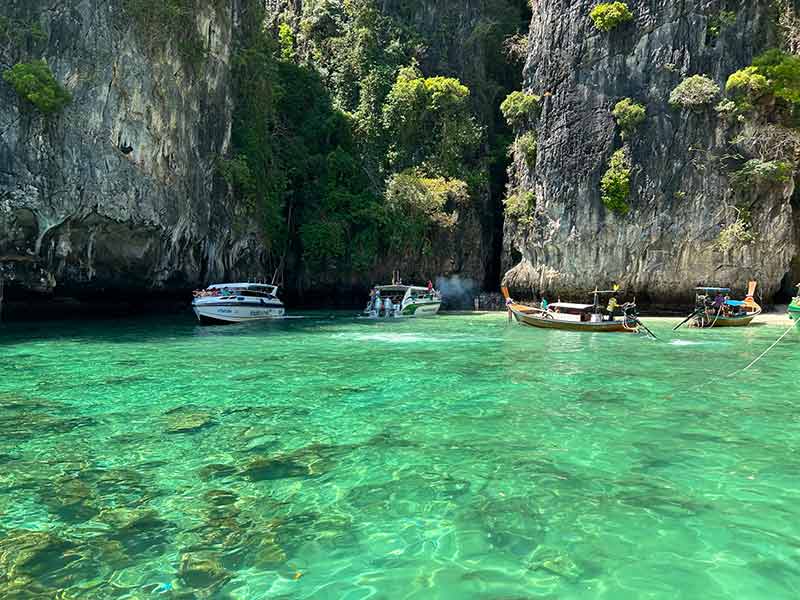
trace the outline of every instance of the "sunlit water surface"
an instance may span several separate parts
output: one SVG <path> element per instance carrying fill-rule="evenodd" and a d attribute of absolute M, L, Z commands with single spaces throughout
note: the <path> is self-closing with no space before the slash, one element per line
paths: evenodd
<path fill-rule="evenodd" d="M 559 598 L 770 599 L 800 597 L 800 332 L 793 332 L 751 370 L 731 377 L 784 331 L 784 326 L 671 333 L 672 320 L 654 325 L 660 342 L 625 334 L 579 334 L 508 326 L 504 315 L 444 316 L 426 320 L 380 323 L 320 313 L 297 321 L 202 329 L 187 315 L 166 319 L 0 326 L 0 598 L 463 599 Z"/>

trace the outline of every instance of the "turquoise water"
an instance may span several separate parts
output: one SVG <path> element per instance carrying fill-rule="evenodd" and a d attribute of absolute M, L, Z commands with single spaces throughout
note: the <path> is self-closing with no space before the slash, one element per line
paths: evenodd
<path fill-rule="evenodd" d="M 774 341 L 789 324 L 726 330 L 669 332 L 675 320 L 655 323 L 660 342 L 629 334 L 580 334 L 508 326 L 504 315 L 444 316 L 426 320 L 374 323 L 337 314 L 266 324 L 201 329 L 188 317 L 107 322 L 0 326 L 0 598 L 462 599 L 793 598 L 800 597 L 800 360 L 800 331 L 793 332 L 749 371 L 730 377 Z"/>

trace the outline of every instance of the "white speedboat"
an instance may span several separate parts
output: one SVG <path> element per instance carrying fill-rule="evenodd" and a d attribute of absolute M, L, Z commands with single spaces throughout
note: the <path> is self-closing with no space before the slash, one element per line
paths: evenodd
<path fill-rule="evenodd" d="M 199 321 L 204 324 L 220 324 L 237 323 L 269 319 L 280 318 L 284 316 L 285 312 L 283 303 L 277 298 L 277 286 L 255 283 L 227 283 L 211 285 L 204 290 L 194 292 L 193 309 Z"/>
<path fill-rule="evenodd" d="M 364 316 L 369 318 L 410 317 L 420 317 L 437 315 L 441 306 L 441 294 L 431 287 L 424 287 L 400 285 L 392 285 L 378 286 L 374 289 L 367 306 L 364 311 Z"/>

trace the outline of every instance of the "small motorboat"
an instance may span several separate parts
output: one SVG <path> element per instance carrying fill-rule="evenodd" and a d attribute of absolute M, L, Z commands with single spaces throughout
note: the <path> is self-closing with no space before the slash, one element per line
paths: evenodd
<path fill-rule="evenodd" d="M 688 321 L 690 327 L 704 328 L 719 327 L 741 327 L 749 325 L 762 311 L 761 307 L 754 299 L 757 282 L 751 281 L 748 286 L 748 292 L 744 300 L 734 300 L 730 298 L 731 289 L 719 287 L 696 287 L 695 310 L 673 329 L 676 330 Z"/>
<path fill-rule="evenodd" d="M 375 318 L 427 317 L 436 315 L 440 311 L 442 301 L 441 294 L 430 285 L 427 287 L 398 284 L 377 286 L 372 291 L 367 305 L 362 315 L 367 318 Z"/>
<path fill-rule="evenodd" d="M 195 291 L 192 306 L 199 321 L 203 324 L 228 324 L 280 318 L 284 316 L 285 312 L 283 303 L 278 299 L 276 286 L 259 283 L 224 283 L 211 285 L 203 290 Z"/>
<path fill-rule="evenodd" d="M 789 305 L 788 310 L 789 317 L 793 320 L 798 324 L 800 324 L 800 285 L 798 285 L 798 296 L 794 298 Z"/>
<path fill-rule="evenodd" d="M 592 304 L 584 304 L 560 302 L 538 307 L 517 303 L 511 299 L 507 288 L 503 287 L 502 291 L 505 298 L 507 307 L 510 313 L 518 323 L 539 328 L 591 332 L 638 332 L 641 326 L 652 335 L 639 319 L 635 301 L 619 305 L 616 299 L 619 290 L 594 290 L 592 293 L 594 300 Z M 612 295 L 607 306 L 602 308 L 600 301 L 601 295 Z"/>

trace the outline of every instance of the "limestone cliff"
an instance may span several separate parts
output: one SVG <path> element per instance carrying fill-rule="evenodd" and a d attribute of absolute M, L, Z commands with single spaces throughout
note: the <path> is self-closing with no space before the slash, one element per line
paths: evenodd
<path fill-rule="evenodd" d="M 531 191 L 535 196 L 535 209 L 529 219 L 508 219 L 505 228 L 505 281 L 520 294 L 583 294 L 587 289 L 616 282 L 657 304 L 685 300 L 697 284 L 744 286 L 749 278 L 759 280 L 764 298 L 771 301 L 786 280 L 800 278 L 800 272 L 791 273 L 793 259 L 797 265 L 800 212 L 793 181 L 742 191 L 732 184 L 732 174 L 746 160 L 775 149 L 755 150 L 753 141 L 764 128 L 745 119 L 730 119 L 714 109 L 718 100 L 696 109 L 676 108 L 667 103 L 672 90 L 689 75 L 705 74 L 723 88 L 730 73 L 750 64 L 755 55 L 782 44 L 774 2 L 766 0 L 717 1 L 635 0 L 627 2 L 634 18 L 608 32 L 597 30 L 589 16 L 597 0 L 534 0 L 524 89 L 542 97 L 542 112 L 533 129 L 538 137 L 538 153 L 533 166 L 516 156 L 510 192 Z M 627 141 L 632 167 L 628 214 L 610 212 L 601 201 L 600 182 L 612 153 L 624 144 L 611 113 L 616 102 L 628 96 L 646 107 L 646 120 Z M 735 207 L 745 206 L 750 213 L 752 241 L 723 251 L 714 241 L 735 215 Z"/>
<path fill-rule="evenodd" d="M 122 1 L 72 0 L 55 4 L 29 0 L 1 4 L 5 34 L 0 39 L 0 71 L 24 60 L 45 58 L 56 77 L 74 97 L 62 114 L 45 117 L 19 100 L 10 86 L 0 80 L 0 269 L 6 280 L 26 288 L 47 291 L 55 287 L 86 291 L 98 287 L 123 289 L 184 288 L 199 281 L 250 272 L 259 248 L 247 233 L 230 231 L 235 217 L 215 176 L 214 161 L 226 152 L 230 136 L 231 99 L 229 95 L 231 44 L 236 18 L 236 2 L 218 11 L 211 2 L 199 3 L 191 21 L 203 43 L 203 58 L 190 65 L 172 40 L 156 41 L 127 14 Z"/>
<path fill-rule="evenodd" d="M 141 0 L 68 0 L 54 5 L 43 0 L 13 0 L 0 6 L 0 72 L 18 63 L 43 58 L 74 99 L 61 113 L 46 117 L 19 99 L 9 84 L 0 79 L 0 275 L 16 289 L 91 295 L 92 290 L 182 291 L 210 280 L 271 275 L 275 257 L 265 257 L 263 232 L 245 207 L 239 207 L 217 170 L 217 161 L 230 155 L 235 96 L 232 78 L 232 62 L 244 6 L 237 0 L 192 0 L 164 3 Z M 381 0 L 374 5 L 422 40 L 417 56 L 426 74 L 459 76 L 470 86 L 476 115 L 486 132 L 484 154 L 489 152 L 499 100 L 521 75 L 496 52 L 508 27 L 526 16 L 526 0 L 504 0 L 500 2 L 433 0 L 415 3 Z M 500 195 L 488 185 L 472 209 L 459 211 L 457 228 L 442 235 L 428 255 L 407 265 L 382 261 L 365 273 L 304 273 L 300 252 L 288 256 L 285 284 L 292 295 L 360 287 L 399 268 L 406 278 L 458 274 L 491 285 L 498 280 L 502 222 L 498 211 Z M 181 24 L 201 44 L 187 57 L 185 41 L 162 22 L 175 7 L 192 8 L 189 19 Z M 269 20 L 289 10 L 299 15 L 314 2 L 264 0 Z M 168 7 L 149 16 L 147 8 Z M 140 21 L 151 19 L 149 29 Z"/>

